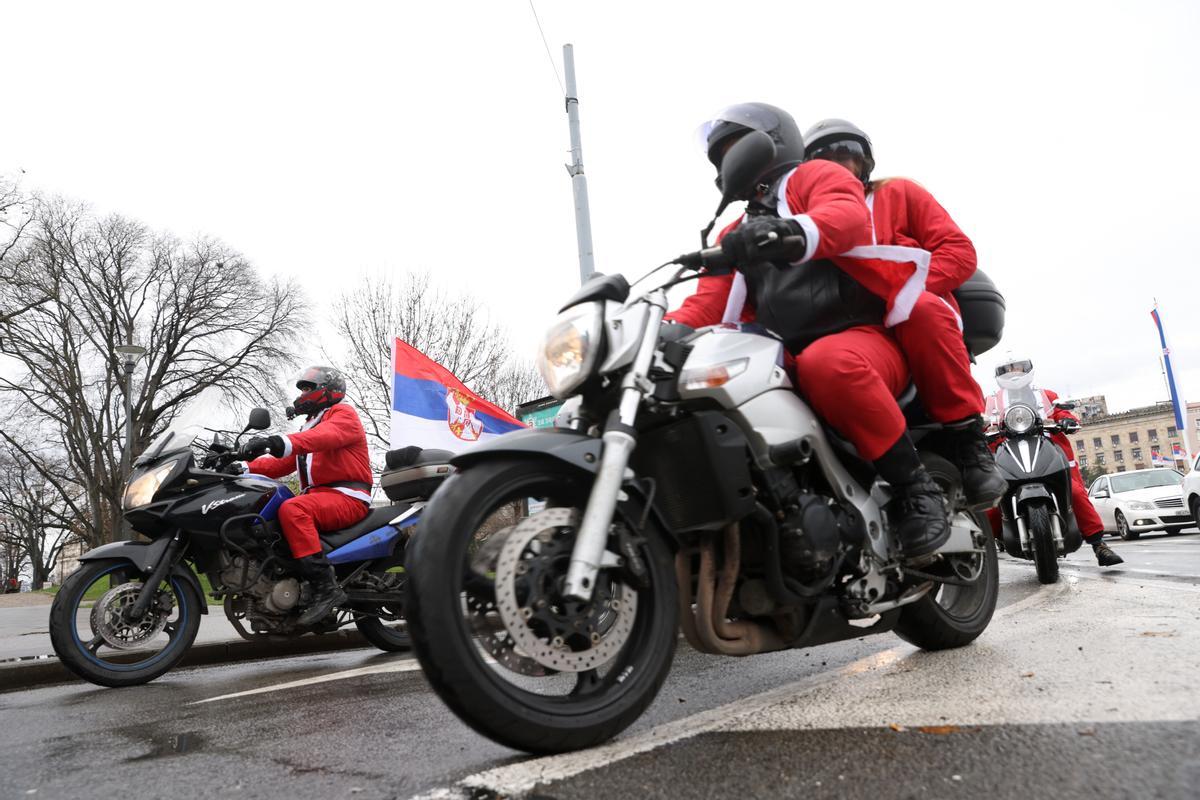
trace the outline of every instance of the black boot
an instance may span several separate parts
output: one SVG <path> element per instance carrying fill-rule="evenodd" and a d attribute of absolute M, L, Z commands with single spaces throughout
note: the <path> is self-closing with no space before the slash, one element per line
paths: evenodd
<path fill-rule="evenodd" d="M 1101 540 L 1096 541 L 1091 543 L 1097 560 L 1098 565 L 1104 567 L 1113 566 L 1124 563 L 1124 559 L 1120 556 Z"/>
<path fill-rule="evenodd" d="M 893 488 L 897 537 L 904 557 L 913 558 L 929 554 L 946 542 L 950 535 L 950 528 L 946 510 L 945 496 L 923 466 L 909 436 L 906 432 L 875 464 L 877 471 Z"/>
<path fill-rule="evenodd" d="M 982 510 L 994 506 L 1003 496 L 1007 488 L 1007 481 L 1000 473 L 984 433 L 984 424 L 981 417 L 976 416 L 952 427 L 954 459 L 962 471 L 964 496 L 969 507 L 973 510 Z"/>
<path fill-rule="evenodd" d="M 321 555 L 315 554 L 298 560 L 304 577 L 309 580 L 312 588 L 312 599 L 297 621 L 303 626 L 310 626 L 324 619 L 331 613 L 334 608 L 347 600 L 347 595 L 338 584 L 333 566 Z"/>

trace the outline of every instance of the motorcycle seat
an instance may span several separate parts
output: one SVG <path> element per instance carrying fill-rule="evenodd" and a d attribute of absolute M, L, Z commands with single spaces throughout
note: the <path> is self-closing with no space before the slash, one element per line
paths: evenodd
<path fill-rule="evenodd" d="M 358 523 L 350 527 L 334 531 L 320 532 L 319 536 L 323 544 L 330 550 L 336 549 L 352 541 L 385 525 L 405 511 L 405 507 L 400 505 L 389 505 L 370 509 L 366 517 Z"/>
<path fill-rule="evenodd" d="M 410 446 L 388 451 L 385 456 L 385 462 L 388 470 L 395 470 L 409 467 L 433 464 L 448 463 L 453 456 L 451 451 L 433 448 L 425 449 L 414 446 Z"/>

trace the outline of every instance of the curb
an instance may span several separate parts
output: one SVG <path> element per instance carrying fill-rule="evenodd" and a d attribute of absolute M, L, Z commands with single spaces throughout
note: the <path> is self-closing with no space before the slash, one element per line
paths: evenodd
<path fill-rule="evenodd" d="M 343 650 L 374 647 L 357 631 L 342 630 L 331 633 L 318 635 L 306 635 L 291 641 L 256 641 L 236 640 L 193 645 L 174 669 L 278 658 Z M 15 690 L 83 680 L 71 672 L 53 655 L 11 664 L 0 664 L 0 694 Z"/>

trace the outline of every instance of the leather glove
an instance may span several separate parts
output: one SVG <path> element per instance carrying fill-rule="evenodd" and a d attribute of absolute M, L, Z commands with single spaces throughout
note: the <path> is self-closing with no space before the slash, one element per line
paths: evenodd
<path fill-rule="evenodd" d="M 223 473 L 237 476 L 243 474 L 246 470 L 241 461 L 233 461 L 223 467 L 220 471 Z"/>
<path fill-rule="evenodd" d="M 1068 433 L 1072 433 L 1078 430 L 1081 426 L 1075 419 L 1060 419 L 1058 425 L 1061 432 Z"/>
<path fill-rule="evenodd" d="M 241 447 L 241 455 L 244 460 L 251 460 L 266 452 L 277 458 L 282 457 L 285 452 L 285 445 L 283 437 L 278 435 L 273 435 L 268 437 L 253 437 Z"/>
<path fill-rule="evenodd" d="M 793 260 L 801 256 L 806 246 L 806 236 L 798 221 L 771 216 L 748 217 L 736 228 L 721 239 L 722 252 L 741 268 L 776 258 L 786 258 Z M 799 237 L 800 241 L 785 247 L 781 243 L 782 237 Z"/>

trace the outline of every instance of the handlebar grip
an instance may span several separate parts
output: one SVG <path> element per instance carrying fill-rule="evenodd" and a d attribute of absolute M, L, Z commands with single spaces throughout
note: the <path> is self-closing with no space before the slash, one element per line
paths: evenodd
<path fill-rule="evenodd" d="M 720 245 L 712 247 L 679 256 L 674 262 L 683 266 L 695 268 L 704 267 L 713 272 L 722 274 L 736 266 L 730 257 L 725 254 Z M 788 236 L 776 241 L 766 242 L 763 246 L 789 260 L 801 257 L 807 245 L 806 238 L 799 236 Z"/>

